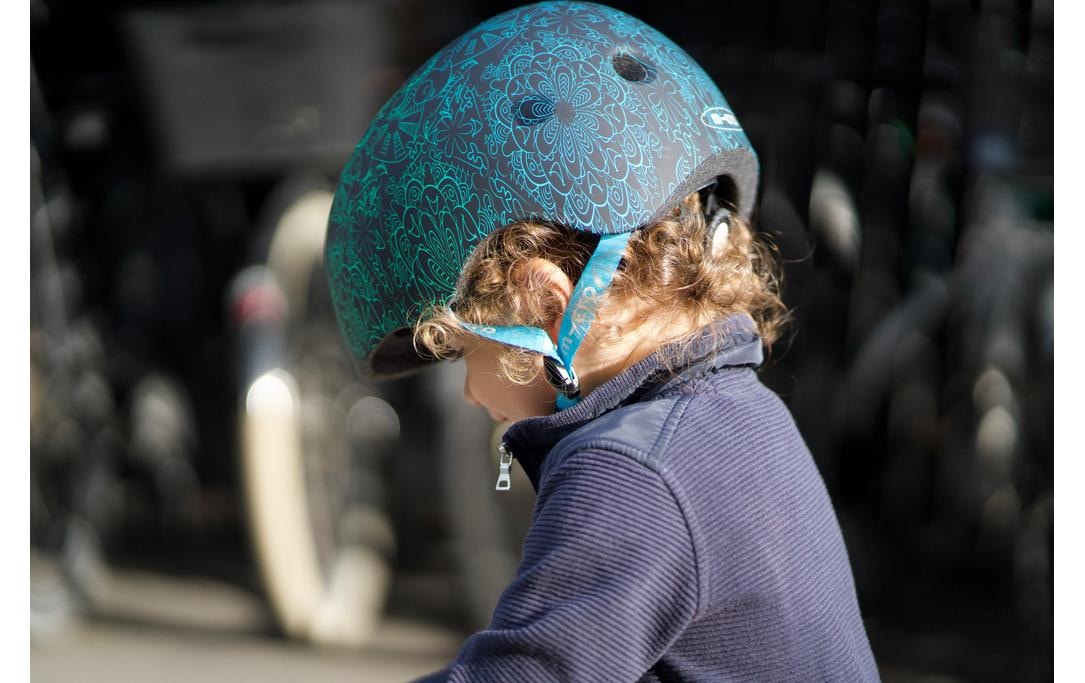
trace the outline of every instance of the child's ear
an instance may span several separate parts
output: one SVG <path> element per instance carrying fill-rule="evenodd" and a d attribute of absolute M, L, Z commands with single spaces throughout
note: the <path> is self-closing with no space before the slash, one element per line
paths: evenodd
<path fill-rule="evenodd" d="M 517 269 L 517 275 L 527 287 L 534 289 L 543 287 L 547 288 L 560 303 L 560 310 L 554 320 L 547 322 L 546 330 L 554 343 L 557 344 L 557 338 L 563 317 L 572 295 L 574 285 L 568 276 L 554 263 L 544 258 L 536 257 L 523 262 Z"/>

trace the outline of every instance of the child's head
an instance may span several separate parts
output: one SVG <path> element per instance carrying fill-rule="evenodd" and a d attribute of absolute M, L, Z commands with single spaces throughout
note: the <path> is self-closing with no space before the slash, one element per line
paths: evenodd
<path fill-rule="evenodd" d="M 774 341 L 788 314 L 779 296 L 777 265 L 766 245 L 754 237 L 745 221 L 732 215 L 718 226 L 709 225 L 700 193 L 691 193 L 671 216 L 633 233 L 617 271 L 577 357 L 576 368 L 586 391 L 664 345 L 676 353 L 707 324 L 737 313 L 750 314 L 766 346 Z M 465 330 L 460 321 L 489 326 L 523 325 L 545 329 L 555 341 L 570 295 L 597 243 L 598 237 L 549 222 L 519 222 L 490 235 L 473 252 L 458 280 L 455 296 L 450 305 L 430 307 L 415 326 L 415 344 L 436 358 L 467 357 L 468 374 L 464 398 L 488 407 L 495 418 L 517 419 L 553 410 L 554 390 L 544 381 L 542 356 L 521 348 L 496 343 Z"/>
<path fill-rule="evenodd" d="M 593 3 L 556 1 L 526 5 L 489 19 L 446 46 L 416 71 L 377 114 L 342 172 L 329 220 L 325 252 L 330 291 L 341 330 L 364 375 L 379 378 L 400 375 L 462 351 L 493 360 L 493 373 L 511 386 L 539 385 L 539 395 L 557 390 L 557 409 L 568 408 L 602 379 L 669 341 L 680 341 L 711 320 L 741 311 L 754 316 L 766 341 L 774 339 L 782 312 L 768 260 L 743 221 L 752 214 L 759 170 L 756 154 L 726 99 L 702 68 L 683 50 L 653 28 L 620 11 Z M 734 212 L 729 229 L 707 223 L 700 201 L 718 218 L 717 199 Z"/>

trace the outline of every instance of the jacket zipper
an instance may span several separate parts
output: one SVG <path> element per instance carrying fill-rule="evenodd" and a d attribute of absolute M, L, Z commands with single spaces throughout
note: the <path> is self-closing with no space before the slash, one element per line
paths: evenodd
<path fill-rule="evenodd" d="M 510 469 L 513 459 L 513 455 L 506 442 L 502 441 L 498 448 L 500 456 L 499 463 L 499 473 L 496 486 L 496 491 L 508 491 L 511 487 L 511 480 Z"/>

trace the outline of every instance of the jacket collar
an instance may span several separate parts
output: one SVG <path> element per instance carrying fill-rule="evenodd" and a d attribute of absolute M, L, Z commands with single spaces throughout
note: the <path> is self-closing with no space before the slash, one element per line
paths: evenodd
<path fill-rule="evenodd" d="M 753 319 L 744 313 L 706 325 L 690 342 L 668 345 L 628 368 L 592 391 L 574 406 L 551 415 L 529 418 L 515 423 L 506 431 L 503 440 L 537 489 L 539 472 L 544 458 L 561 439 L 587 423 L 621 406 L 651 399 L 672 391 L 710 372 L 724 367 L 745 366 L 758 367 L 762 361 L 762 346 Z M 676 359 L 668 365 L 666 358 Z"/>

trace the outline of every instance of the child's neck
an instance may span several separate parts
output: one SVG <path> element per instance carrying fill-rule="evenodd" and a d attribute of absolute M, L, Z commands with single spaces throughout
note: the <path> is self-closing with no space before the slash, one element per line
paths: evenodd
<path fill-rule="evenodd" d="M 606 344 L 601 344 L 589 334 L 574 360 L 574 367 L 580 380 L 582 397 L 655 352 L 666 343 L 676 340 L 703 327 L 695 321 L 687 321 L 683 324 L 669 319 L 668 321 L 646 321 L 635 327 L 628 327 L 611 335 Z M 674 330 L 686 330 L 680 334 Z M 664 334 L 669 329 L 671 334 Z"/>
<path fill-rule="evenodd" d="M 582 358 L 579 353 L 574 363 L 581 385 L 581 395 L 585 396 L 598 387 L 617 376 L 630 367 L 648 356 L 657 349 L 650 347 L 639 347 L 631 350 L 623 356 L 618 357 L 608 354 L 609 358 Z"/>

